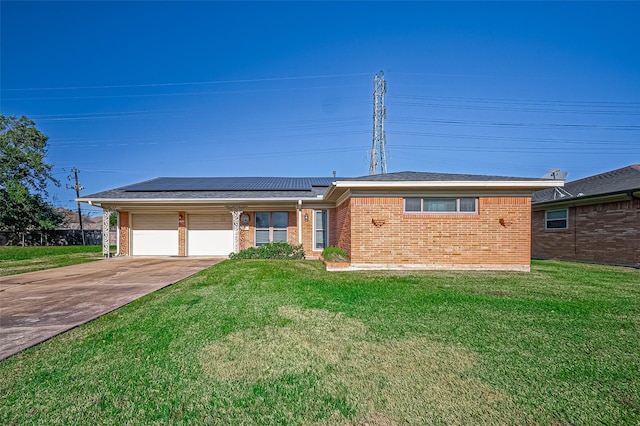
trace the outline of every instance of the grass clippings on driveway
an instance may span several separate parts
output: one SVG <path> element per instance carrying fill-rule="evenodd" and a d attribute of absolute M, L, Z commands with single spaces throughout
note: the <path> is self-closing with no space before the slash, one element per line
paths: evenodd
<path fill-rule="evenodd" d="M 5 246 L 0 248 L 0 276 L 6 276 L 78 264 L 98 260 L 102 258 L 102 246 L 50 246 L 28 247 Z"/>
<path fill-rule="evenodd" d="M 231 424 L 372 424 L 639 424 L 640 416 L 640 270 L 556 262 L 535 262 L 531 273 L 483 272 L 365 272 L 327 273 L 318 261 L 227 261 L 0 363 L 0 424 L 152 424 L 156 423 Z"/>

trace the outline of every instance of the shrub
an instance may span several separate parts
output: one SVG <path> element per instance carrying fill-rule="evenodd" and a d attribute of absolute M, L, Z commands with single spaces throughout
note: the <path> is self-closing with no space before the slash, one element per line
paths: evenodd
<path fill-rule="evenodd" d="M 348 262 L 349 258 L 345 250 L 337 247 L 329 246 L 324 249 L 322 253 L 323 259 L 328 262 Z"/>
<path fill-rule="evenodd" d="M 305 254 L 302 245 L 293 246 L 285 242 L 274 242 L 263 246 L 257 247 L 251 247 L 236 253 L 230 253 L 230 259 L 285 259 L 289 260 L 304 259 Z"/>

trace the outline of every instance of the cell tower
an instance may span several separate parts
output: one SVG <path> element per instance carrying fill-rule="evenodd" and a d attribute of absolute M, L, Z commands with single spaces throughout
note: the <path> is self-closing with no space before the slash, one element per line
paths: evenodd
<path fill-rule="evenodd" d="M 374 101 L 373 118 L 373 137 L 371 153 L 370 171 L 370 175 L 376 175 L 379 166 L 379 173 L 383 174 L 387 173 L 386 154 L 385 150 L 386 136 L 384 129 L 384 122 L 386 115 L 386 110 L 384 102 L 386 91 L 386 84 L 383 71 L 379 71 L 374 77 L 374 88 L 373 97 Z"/>

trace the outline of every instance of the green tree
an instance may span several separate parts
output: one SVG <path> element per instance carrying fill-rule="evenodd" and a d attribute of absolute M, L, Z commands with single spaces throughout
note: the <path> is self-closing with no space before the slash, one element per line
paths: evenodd
<path fill-rule="evenodd" d="M 115 212 L 111 212 L 109 218 L 109 226 L 112 228 L 117 226 L 117 213 Z"/>
<path fill-rule="evenodd" d="M 48 137 L 39 131 L 35 126 L 35 122 L 23 116 L 19 118 L 0 115 L 0 228 L 18 232 L 23 232 L 29 229 L 51 229 L 60 223 L 62 218 L 45 200 L 47 193 L 47 184 L 60 185 L 59 181 L 53 177 L 52 172 L 53 166 L 45 161 Z"/>

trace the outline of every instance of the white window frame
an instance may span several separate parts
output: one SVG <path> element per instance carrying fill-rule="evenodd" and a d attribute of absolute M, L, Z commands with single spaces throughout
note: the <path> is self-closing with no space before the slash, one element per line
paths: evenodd
<path fill-rule="evenodd" d="M 258 211 L 254 213 L 254 246 L 257 247 L 271 243 L 275 241 L 273 239 L 274 235 L 274 231 L 285 231 L 286 235 L 286 238 L 284 242 L 288 242 L 289 232 L 288 234 L 289 218 L 289 212 L 285 211 Z M 282 213 L 287 215 L 287 226 L 284 228 L 277 228 L 273 226 L 273 213 Z M 258 228 L 256 223 L 257 217 L 259 213 L 269 214 L 269 228 Z M 258 245 L 257 238 L 257 234 L 259 230 L 267 230 L 268 229 L 269 233 L 269 237 L 268 242 Z"/>
<path fill-rule="evenodd" d="M 545 220 L 544 227 L 545 225 L 545 230 L 555 231 L 556 230 L 568 230 L 569 228 L 569 210 L 570 209 L 567 208 L 563 209 L 545 210 Z M 548 213 L 553 212 L 558 212 L 560 211 L 564 211 L 565 213 L 565 218 L 563 219 L 549 219 L 548 217 Z M 548 225 L 549 221 L 559 221 L 564 219 L 565 223 L 565 227 L 551 227 L 551 229 Z"/>
<path fill-rule="evenodd" d="M 406 214 L 461 214 L 474 215 L 478 214 L 479 210 L 479 197 L 405 197 L 403 200 L 403 212 Z M 429 211 L 425 210 L 424 199 L 445 200 L 456 200 L 456 211 Z M 460 211 L 460 205 L 461 199 L 473 199 L 475 204 L 474 207 L 474 211 Z M 410 211 L 406 210 L 406 201 L 409 199 L 420 199 L 420 211 Z"/>
<path fill-rule="evenodd" d="M 317 240 L 316 239 L 317 224 L 316 217 L 316 212 L 324 211 L 326 216 L 326 227 L 322 230 L 324 230 L 326 243 L 325 248 L 329 246 L 330 244 L 330 231 L 329 233 L 330 222 L 329 213 L 330 215 L 329 209 L 318 209 L 313 211 L 313 251 L 320 251 L 324 249 L 324 248 L 318 248 L 316 244 Z"/>

